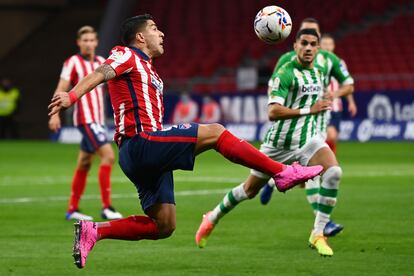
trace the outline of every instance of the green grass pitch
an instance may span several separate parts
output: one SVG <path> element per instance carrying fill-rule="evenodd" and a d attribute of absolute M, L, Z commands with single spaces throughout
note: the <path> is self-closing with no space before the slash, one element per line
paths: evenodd
<path fill-rule="evenodd" d="M 414 143 L 340 143 L 338 157 L 344 172 L 343 179 L 341 183 L 337 207 L 334 211 L 333 218 L 346 226 L 344 232 L 329 241 L 335 252 L 333 258 L 322 258 L 313 250 L 307 247 L 307 241 L 313 222 L 313 215 L 305 199 L 304 190 L 294 189 L 284 194 L 276 194 L 268 206 L 261 206 L 257 198 L 241 204 L 218 224 L 205 249 L 195 247 L 194 237 L 203 213 L 216 205 L 228 189 L 240 183 L 248 174 L 248 169 L 232 164 L 213 151 L 198 156 L 194 172 L 175 171 L 175 183 L 177 210 L 177 230 L 171 238 L 165 240 L 135 242 L 107 240 L 98 243 L 88 258 L 87 267 L 80 271 L 74 266 L 71 254 L 73 239 L 73 223 L 64 220 L 72 173 L 74 169 L 78 146 L 57 144 L 46 142 L 0 142 L 0 275 L 232 275 L 414 275 Z M 124 177 L 119 167 L 115 164 L 113 174 L 113 205 L 125 215 L 142 214 L 134 186 Z M 81 205 L 84 212 L 99 219 L 100 205 L 97 177 L 97 163 L 95 163 Z"/>

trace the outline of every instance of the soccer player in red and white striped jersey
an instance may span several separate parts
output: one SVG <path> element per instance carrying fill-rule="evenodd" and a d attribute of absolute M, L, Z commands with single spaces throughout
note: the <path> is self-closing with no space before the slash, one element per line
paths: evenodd
<path fill-rule="evenodd" d="M 108 81 L 111 100 L 114 109 L 116 130 L 115 139 L 119 147 L 119 164 L 126 175 L 136 186 L 145 215 L 135 215 L 127 218 L 100 223 L 81 221 L 75 224 L 75 240 L 73 251 L 76 265 L 82 269 L 85 265 L 87 256 L 97 241 L 105 239 L 137 240 L 146 239 L 156 240 L 169 237 L 175 231 L 176 217 L 174 186 L 172 171 L 177 169 L 192 170 L 196 155 L 210 149 L 214 149 L 231 161 L 260 171 L 273 176 L 279 191 L 285 191 L 306 180 L 318 175 L 322 170 L 322 166 L 304 167 L 298 165 L 286 166 L 267 157 L 247 142 L 234 136 L 220 124 L 200 124 L 190 123 L 177 125 L 167 129 L 163 128 L 164 105 L 163 100 L 163 83 L 152 63 L 152 59 L 163 55 L 164 35 L 157 27 L 151 16 L 147 14 L 130 18 L 124 21 L 121 28 L 121 35 L 124 46 L 117 46 L 112 49 L 110 57 L 103 64 L 77 84 L 70 93 L 56 92 L 49 106 L 51 116 L 63 108 L 69 107 L 102 82 Z M 239 185 L 235 194 L 235 200 L 247 196 L 244 185 Z"/>
<path fill-rule="evenodd" d="M 99 85 L 93 89 L 90 93 L 78 101 L 74 106 L 73 118 L 74 124 L 80 131 L 83 137 L 81 142 L 76 169 L 72 180 L 71 193 L 68 209 L 65 216 L 67 220 L 74 219 L 92 220 L 93 218 L 80 212 L 78 206 L 86 184 L 87 176 L 91 166 L 94 157 L 97 153 L 101 160 L 99 170 L 99 181 L 101 193 L 102 207 L 102 211 L 101 216 L 105 219 L 119 219 L 123 216 L 111 206 L 111 184 L 110 179 L 112 167 L 114 160 L 114 154 L 111 145 L 107 142 L 104 118 L 104 85 Z M 87 75 L 91 73 L 106 60 L 102 57 L 95 55 L 95 50 L 98 44 L 97 34 L 93 27 L 89 26 L 83 26 L 78 30 L 77 37 L 77 44 L 79 48 L 79 53 L 71 56 L 64 63 L 59 82 L 55 92 L 60 91 L 68 91 Z M 59 114 L 56 114 L 50 117 L 49 124 L 49 128 L 53 131 L 57 132 L 61 126 Z"/>

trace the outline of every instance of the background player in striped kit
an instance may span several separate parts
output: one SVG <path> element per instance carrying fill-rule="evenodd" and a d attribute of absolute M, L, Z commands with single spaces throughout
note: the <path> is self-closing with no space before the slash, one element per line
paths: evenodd
<path fill-rule="evenodd" d="M 309 239 L 310 245 L 316 247 L 320 255 L 333 256 L 333 251 L 326 242 L 326 238 L 323 234 L 323 230 L 336 203 L 336 196 L 342 171 L 334 155 L 319 134 L 317 127 L 317 115 L 330 109 L 332 96 L 324 94 L 324 74 L 318 67 L 314 66 L 314 60 L 319 48 L 319 35 L 315 29 L 302 29 L 297 33 L 294 45 L 296 54 L 296 58 L 284 65 L 272 75 L 269 91 L 268 112 L 269 119 L 274 122 L 273 126 L 269 129 L 261 146 L 260 150 L 274 160 L 290 163 L 299 161 L 302 165 L 321 165 L 325 168 L 322 176 L 321 195 L 319 199 L 317 212 L 312 233 Z M 196 242 L 199 247 L 204 247 L 211 232 L 222 217 L 242 201 L 253 198 L 266 183 L 269 179 L 268 175 L 252 170 L 246 181 L 228 193 L 221 202 L 211 211 L 205 214 L 196 235 Z"/>
<path fill-rule="evenodd" d="M 342 116 L 343 109 L 342 98 L 340 97 L 336 97 L 333 99 L 332 110 L 330 111 L 330 115 L 329 122 L 327 128 L 326 135 L 327 133 L 326 141 L 329 146 L 336 155 L 336 146 L 338 138 L 340 127 L 340 123 Z M 333 53 L 335 49 L 335 42 L 334 37 L 326 33 L 321 36 L 321 49 L 328 51 Z M 357 109 L 353 95 L 354 94 L 350 94 L 345 97 L 348 103 L 348 109 L 350 116 L 354 117 L 357 113 Z M 329 91 L 335 91 L 339 89 L 339 82 L 333 77 L 332 77 L 328 86 Z M 347 67 L 345 61 L 341 59 L 342 66 L 345 68 Z"/>
<path fill-rule="evenodd" d="M 176 228 L 176 211 L 174 193 L 173 169 L 193 170 L 196 155 L 212 148 L 231 161 L 265 173 L 274 177 L 278 190 L 285 191 L 306 180 L 318 175 L 322 170 L 322 166 L 303 167 L 298 164 L 287 166 L 269 158 L 247 142 L 236 137 L 219 124 L 200 124 L 190 123 L 177 125 L 164 129 L 163 124 L 164 111 L 163 96 L 163 82 L 152 63 L 152 59 L 161 56 L 164 52 L 164 34 L 160 31 L 150 15 L 146 14 L 129 18 L 122 23 L 121 30 L 122 43 L 127 46 L 117 46 L 112 49 L 110 57 L 103 64 L 77 84 L 69 93 L 57 92 L 49 105 L 50 115 L 75 103 L 78 99 L 103 82 L 108 81 L 116 128 L 115 137 L 119 147 L 119 164 L 124 172 L 137 188 L 142 208 L 146 215 L 134 215 L 127 218 L 100 223 L 81 221 L 75 224 L 75 234 L 74 253 L 75 263 L 80 269 L 85 266 L 87 256 L 98 241 L 105 239 L 135 240 L 148 239 L 156 240 L 170 237 Z"/>
<path fill-rule="evenodd" d="M 323 73 L 325 78 L 324 83 L 325 88 L 328 89 L 330 81 L 333 78 L 337 79 L 339 84 L 336 90 L 332 91 L 334 95 L 334 99 L 351 94 L 354 90 L 353 79 L 350 75 L 346 67 L 342 66 L 341 61 L 335 54 L 326 50 L 320 49 L 317 54 L 315 60 L 315 66 L 319 68 Z M 306 197 L 315 214 L 317 213 L 318 191 L 321 182 L 316 178 L 305 183 L 306 193 Z M 329 119 L 329 111 L 325 111 L 317 115 L 317 127 L 320 134 L 326 140 L 326 132 Z M 324 236 L 334 236 L 343 230 L 343 225 L 330 221 L 326 225 L 324 231 Z M 271 180 L 263 189 L 260 196 L 260 200 L 262 204 L 267 204 L 270 200 L 272 195 L 274 184 Z M 278 70 L 285 64 L 291 60 L 295 59 L 296 55 L 295 51 L 290 51 L 280 57 L 274 69 L 274 73 Z M 320 33 L 319 22 L 313 18 L 305 18 L 301 24 L 300 29 L 307 28 L 315 29 L 319 35 Z"/>
<path fill-rule="evenodd" d="M 117 219 L 123 216 L 111 206 L 111 184 L 110 179 L 112 167 L 114 160 L 114 153 L 112 147 L 107 140 L 104 118 L 104 94 L 102 85 L 95 88 L 92 92 L 77 103 L 74 107 L 73 119 L 75 127 L 76 125 L 82 134 L 82 139 L 76 167 L 72 182 L 70 199 L 68 208 L 65 218 L 68 220 L 76 220 L 80 219 L 87 220 L 92 220 L 93 218 L 80 212 L 78 206 L 86 185 L 87 176 L 92 164 L 93 159 L 96 154 L 100 157 L 99 176 L 99 182 L 101 194 L 102 206 L 101 216 L 105 219 Z M 98 43 L 97 33 L 92 26 L 82 26 L 77 33 L 77 44 L 79 48 L 79 53 L 70 57 L 65 61 L 55 93 L 58 91 L 67 91 L 74 86 L 89 73 L 93 71 L 104 62 L 104 58 L 94 54 Z M 49 118 L 49 127 L 52 131 L 56 132 L 60 129 L 61 125 L 59 114 L 55 114 Z"/>

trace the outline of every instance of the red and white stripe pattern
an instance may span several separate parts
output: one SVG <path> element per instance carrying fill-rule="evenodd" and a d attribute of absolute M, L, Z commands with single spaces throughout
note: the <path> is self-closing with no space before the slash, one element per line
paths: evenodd
<path fill-rule="evenodd" d="M 343 110 L 342 99 L 339 97 L 335 97 L 332 102 L 332 112 L 340 112 Z M 338 81 L 334 78 L 331 78 L 328 88 L 331 91 L 336 91 L 339 89 L 339 85 Z"/>
<path fill-rule="evenodd" d="M 99 85 L 89 93 L 79 99 L 74 108 L 73 118 L 75 127 L 81 124 L 87 124 L 96 123 L 104 125 L 104 98 L 103 85 Z M 60 77 L 70 82 L 73 87 L 82 79 L 90 73 L 91 73 L 106 60 L 102 57 L 96 56 L 93 62 L 85 59 L 79 54 L 76 54 L 67 59 L 64 64 Z"/>
<path fill-rule="evenodd" d="M 143 131 L 152 131 L 161 130 L 163 126 L 164 105 L 163 104 L 163 83 L 152 64 L 152 60 L 139 49 L 130 47 L 116 46 L 111 50 L 111 56 L 104 62 L 115 70 L 117 76 L 108 82 L 108 86 L 114 111 L 114 116 L 116 129 L 114 139 L 118 142 L 121 137 L 132 137 Z"/>

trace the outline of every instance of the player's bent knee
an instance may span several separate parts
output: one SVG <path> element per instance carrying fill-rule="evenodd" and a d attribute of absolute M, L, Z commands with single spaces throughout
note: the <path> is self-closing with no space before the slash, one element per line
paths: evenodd
<path fill-rule="evenodd" d="M 218 123 L 213 123 L 208 125 L 209 131 L 209 133 L 216 137 L 218 139 L 219 136 L 225 131 L 225 127 L 222 125 Z"/>
<path fill-rule="evenodd" d="M 103 157 L 101 161 L 103 165 L 104 164 L 113 165 L 115 161 L 115 159 L 114 155 L 109 155 L 104 157 Z"/>
<path fill-rule="evenodd" d="M 336 187 L 339 185 L 339 182 L 342 176 L 342 171 L 341 167 L 337 166 L 330 166 L 325 172 L 322 177 L 323 177 L 324 182 L 326 182 L 329 186 Z"/>
<path fill-rule="evenodd" d="M 78 169 L 85 171 L 89 171 L 91 167 L 92 163 L 90 160 L 89 160 L 83 159 L 85 160 L 81 160 L 78 164 Z"/>
<path fill-rule="evenodd" d="M 198 147 L 197 151 L 201 152 L 207 149 L 214 147 L 217 143 L 221 134 L 225 131 L 225 129 L 223 125 L 216 123 L 212 123 L 214 124 L 199 125 L 198 138 L 198 142 L 197 140 Z"/>
<path fill-rule="evenodd" d="M 159 234 L 159 238 L 161 239 L 170 237 L 172 235 L 176 228 L 175 224 L 159 224 L 158 226 Z"/>

